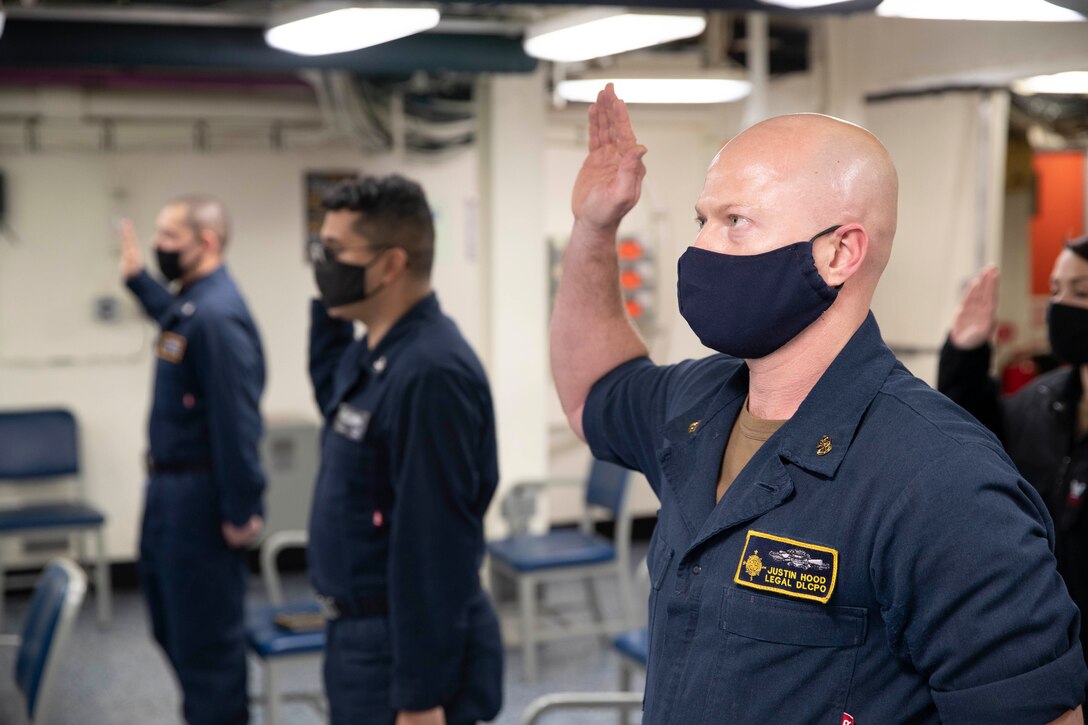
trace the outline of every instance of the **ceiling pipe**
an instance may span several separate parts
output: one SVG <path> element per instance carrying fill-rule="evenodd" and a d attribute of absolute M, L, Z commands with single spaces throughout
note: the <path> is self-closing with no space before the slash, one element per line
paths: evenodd
<path fill-rule="evenodd" d="M 742 125 L 746 128 L 766 118 L 769 112 L 768 104 L 769 88 L 769 26 L 767 13 L 755 12 L 746 14 L 746 63 L 748 71 L 748 79 L 751 83 L 751 92 L 746 102 Z"/>

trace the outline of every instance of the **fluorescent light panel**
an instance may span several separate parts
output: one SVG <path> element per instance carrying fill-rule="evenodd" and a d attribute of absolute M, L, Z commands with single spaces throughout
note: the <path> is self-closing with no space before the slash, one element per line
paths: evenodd
<path fill-rule="evenodd" d="M 590 103 L 595 101 L 598 93 L 609 83 L 614 83 L 616 95 L 629 104 L 705 104 L 724 103 L 738 100 L 750 94 L 751 85 L 748 81 L 722 78 L 680 78 L 615 78 L 564 80 L 557 85 L 557 94 L 568 101 Z"/>
<path fill-rule="evenodd" d="M 1048 75 L 1040 75 L 1019 80 L 1012 83 L 1012 90 L 1020 95 L 1051 94 L 1088 95 L 1088 71 L 1067 71 Z"/>
<path fill-rule="evenodd" d="M 699 35 L 705 29 L 706 19 L 702 14 L 686 13 L 657 14 L 607 9 L 589 9 L 565 14 L 530 27 L 523 45 L 526 52 L 533 57 L 560 62 L 574 62 L 612 55 Z"/>
<path fill-rule="evenodd" d="M 948 20 L 1063 22 L 1082 21 L 1086 18 L 1079 13 L 1043 0 L 885 0 L 875 9 L 878 15 L 889 17 Z"/>
<path fill-rule="evenodd" d="M 840 4 L 848 0 L 757 0 L 763 3 L 793 9 L 807 9 Z"/>
<path fill-rule="evenodd" d="M 440 20 L 439 10 L 429 7 L 361 7 L 340 3 L 313 3 L 309 6 L 301 6 L 293 12 L 283 16 L 279 22 L 265 32 L 266 42 L 272 47 L 299 55 L 313 56 L 347 52 L 377 45 L 433 28 Z"/>

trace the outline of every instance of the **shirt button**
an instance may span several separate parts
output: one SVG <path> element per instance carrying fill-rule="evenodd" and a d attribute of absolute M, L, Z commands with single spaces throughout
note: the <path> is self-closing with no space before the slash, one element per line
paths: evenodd
<path fill-rule="evenodd" d="M 695 565 L 692 569 L 692 571 L 693 575 L 698 576 L 701 572 L 701 566 L 697 565 Z"/>

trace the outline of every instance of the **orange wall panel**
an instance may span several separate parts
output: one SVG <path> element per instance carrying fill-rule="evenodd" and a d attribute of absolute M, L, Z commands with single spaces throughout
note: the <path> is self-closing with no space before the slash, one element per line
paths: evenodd
<path fill-rule="evenodd" d="M 1055 260 L 1068 239 L 1084 234 L 1085 225 L 1085 152 L 1045 152 L 1034 155 L 1032 165 L 1036 180 L 1035 213 L 1030 224 L 1030 233 L 1032 268 L 1032 295 L 1050 295 L 1049 277 Z"/>

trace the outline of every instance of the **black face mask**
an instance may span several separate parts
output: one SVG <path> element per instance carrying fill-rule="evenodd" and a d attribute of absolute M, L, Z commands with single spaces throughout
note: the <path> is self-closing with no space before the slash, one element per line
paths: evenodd
<path fill-rule="evenodd" d="M 157 262 L 161 273 L 168 281 L 172 282 L 182 277 L 187 272 L 183 268 L 180 260 L 182 253 L 181 251 L 167 251 L 160 249 L 156 249 Z"/>
<path fill-rule="evenodd" d="M 1052 302 L 1047 309 L 1048 334 L 1052 351 L 1057 357 L 1069 363 L 1080 365 L 1088 364 L 1088 309 Z"/>
<path fill-rule="evenodd" d="M 354 265 L 342 263 L 327 253 L 325 247 L 319 241 L 310 244 L 310 256 L 313 264 L 316 283 L 320 293 L 322 303 L 326 309 L 344 306 L 360 302 L 372 297 L 382 289 L 381 285 L 368 293 L 366 289 L 366 272 L 369 265 Z M 382 250 L 375 255 L 371 265 L 379 256 L 386 250 Z"/>

